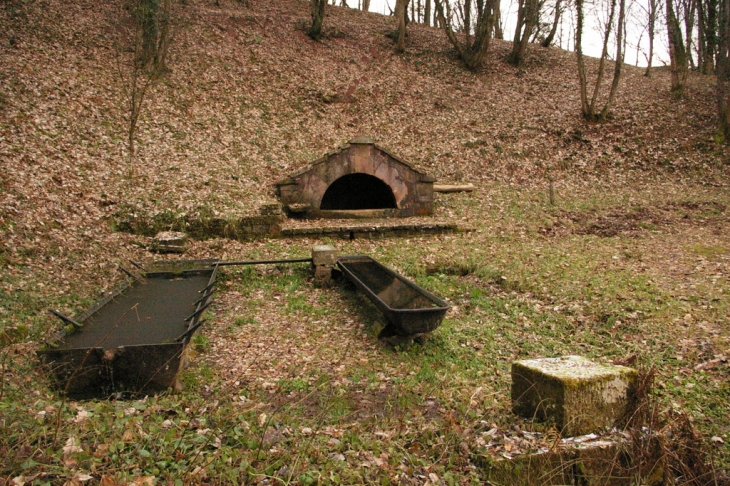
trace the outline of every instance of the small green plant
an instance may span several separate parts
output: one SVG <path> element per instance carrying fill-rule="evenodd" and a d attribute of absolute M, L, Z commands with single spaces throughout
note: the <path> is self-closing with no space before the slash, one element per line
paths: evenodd
<path fill-rule="evenodd" d="M 208 337 L 201 333 L 197 331 L 194 335 L 192 339 L 192 344 L 195 351 L 202 353 L 207 351 L 210 346 L 210 342 Z"/>

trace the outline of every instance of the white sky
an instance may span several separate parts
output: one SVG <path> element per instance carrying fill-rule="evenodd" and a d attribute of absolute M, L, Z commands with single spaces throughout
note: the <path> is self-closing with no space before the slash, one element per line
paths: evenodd
<path fill-rule="evenodd" d="M 627 38 L 625 60 L 627 64 L 647 66 L 648 38 L 644 27 L 646 14 L 642 7 L 648 0 L 627 0 L 627 26 L 626 30 Z M 584 54 L 599 57 L 601 52 L 602 42 L 602 32 L 600 19 L 607 19 L 608 15 L 606 10 L 598 7 L 600 0 L 587 0 L 585 7 L 586 26 L 584 34 Z M 574 38 L 572 22 L 575 16 L 575 11 L 574 7 L 564 13 L 561 27 L 555 41 L 555 45 L 560 44 L 561 48 L 573 50 L 574 46 Z M 657 21 L 656 29 L 653 66 L 659 66 L 668 62 L 666 34 L 663 28 L 664 20 L 660 17 Z M 505 39 L 510 41 L 514 34 L 517 4 L 515 0 L 502 0 L 501 4 Z M 395 0 L 371 0 L 370 11 L 387 15 L 395 5 Z M 615 56 L 615 46 L 613 40 L 608 52 L 611 59 Z M 351 7 L 357 7 L 358 0 L 346 0 Z M 641 46 L 638 50 L 637 45 Z"/>

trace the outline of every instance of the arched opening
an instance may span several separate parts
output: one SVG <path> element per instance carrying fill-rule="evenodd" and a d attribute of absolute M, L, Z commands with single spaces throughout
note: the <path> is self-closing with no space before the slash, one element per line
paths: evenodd
<path fill-rule="evenodd" d="M 356 173 L 343 176 L 333 182 L 325 192 L 320 205 L 321 210 L 352 210 L 397 208 L 394 194 L 390 187 L 380 179 L 372 175 L 361 173 Z"/>

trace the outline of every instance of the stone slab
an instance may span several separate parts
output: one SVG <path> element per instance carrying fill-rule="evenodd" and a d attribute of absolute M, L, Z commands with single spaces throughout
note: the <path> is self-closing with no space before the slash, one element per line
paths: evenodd
<path fill-rule="evenodd" d="M 630 455 L 630 442 L 619 438 L 603 438 L 592 435 L 560 440 L 553 449 L 509 457 L 486 455 L 478 455 L 475 461 L 484 471 L 489 483 L 494 486 L 533 486 L 556 485 L 609 486 L 628 486 L 639 484 L 650 486 L 659 486 L 664 483 L 664 474 L 666 467 L 666 460 L 659 449 L 652 457 L 644 457 L 645 464 L 633 468 L 633 460 Z"/>
<path fill-rule="evenodd" d="M 624 412 L 631 392 L 635 384 L 637 374 L 634 369 L 622 366 L 597 364 L 581 356 L 566 356 L 557 358 L 545 358 L 517 361 L 512 364 L 512 386 L 511 393 L 514 412 L 524 417 L 540 420 L 553 420 L 564 437 L 587 434 L 605 428 L 611 427 Z"/>
<path fill-rule="evenodd" d="M 154 238 L 153 246 L 155 251 L 162 253 L 183 253 L 187 250 L 188 242 L 187 234 L 181 232 L 167 231 L 159 232 Z"/>

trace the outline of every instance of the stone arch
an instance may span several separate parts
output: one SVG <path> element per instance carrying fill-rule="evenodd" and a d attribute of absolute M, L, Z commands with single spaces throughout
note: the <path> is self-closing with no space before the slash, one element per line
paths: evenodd
<path fill-rule="evenodd" d="M 396 198 L 391 187 L 378 177 L 365 173 L 358 172 L 341 176 L 328 186 L 322 197 L 320 205 L 320 210 L 352 210 L 397 208 Z"/>

